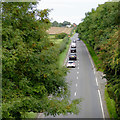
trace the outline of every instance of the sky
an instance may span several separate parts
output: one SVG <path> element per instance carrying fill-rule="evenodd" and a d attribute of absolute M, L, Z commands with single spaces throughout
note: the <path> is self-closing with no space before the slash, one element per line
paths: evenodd
<path fill-rule="evenodd" d="M 61 21 L 61 23 L 65 21 L 67 21 L 71 23 L 71 24 L 76 23 L 77 25 L 82 22 L 82 19 L 85 18 L 85 13 L 90 12 L 92 8 L 96 9 L 98 6 L 98 4 L 103 4 L 109 0 L 41 0 L 38 5 L 37 8 L 41 10 L 46 9 L 52 9 L 52 10 L 49 14 L 49 18 L 51 22 L 56 21 L 60 23 Z"/>

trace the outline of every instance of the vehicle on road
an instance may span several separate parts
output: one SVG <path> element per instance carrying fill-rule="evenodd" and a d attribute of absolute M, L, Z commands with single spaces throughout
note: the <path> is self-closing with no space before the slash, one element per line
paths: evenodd
<path fill-rule="evenodd" d="M 72 53 L 76 53 L 76 48 L 71 48 L 70 51 Z"/>
<path fill-rule="evenodd" d="M 73 43 L 76 43 L 76 40 L 73 40 Z"/>
<path fill-rule="evenodd" d="M 69 60 L 77 60 L 77 56 L 76 53 L 70 53 L 69 56 Z"/>
<path fill-rule="evenodd" d="M 79 37 L 78 39 L 77 37 L 77 41 L 80 41 Z"/>
<path fill-rule="evenodd" d="M 68 61 L 66 66 L 68 67 L 66 68 L 71 68 L 69 67 L 75 68 L 76 67 L 75 62 L 76 61 Z"/>
<path fill-rule="evenodd" d="M 71 48 L 76 48 L 76 43 L 71 42 L 73 43 L 71 43 Z"/>

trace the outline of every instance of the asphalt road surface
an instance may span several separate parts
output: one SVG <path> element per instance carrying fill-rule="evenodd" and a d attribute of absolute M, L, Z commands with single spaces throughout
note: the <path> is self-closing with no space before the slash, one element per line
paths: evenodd
<path fill-rule="evenodd" d="M 92 59 L 91 61 L 90 56 L 83 42 L 82 41 L 78 41 L 76 42 L 77 46 L 76 51 L 77 49 L 77 55 L 76 68 L 70 68 L 70 73 L 66 76 L 66 80 L 70 83 L 71 83 L 70 87 L 71 95 L 71 99 L 81 98 L 83 99 L 81 103 L 80 109 L 80 113 L 78 115 L 70 114 L 65 116 L 61 115 L 54 117 L 57 118 L 103 118 L 104 116 L 102 109 L 102 104 L 99 91 L 98 92 L 98 87 L 95 75 L 95 72 L 93 66 Z M 78 36 L 77 32 L 71 39 L 71 41 L 76 40 L 77 40 Z M 51 116 L 49 116 L 45 118 L 54 118 Z M 67 62 L 68 57 L 68 55 L 66 60 Z"/>

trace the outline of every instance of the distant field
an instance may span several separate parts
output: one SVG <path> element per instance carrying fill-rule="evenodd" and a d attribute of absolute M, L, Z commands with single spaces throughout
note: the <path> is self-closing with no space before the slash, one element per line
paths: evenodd
<path fill-rule="evenodd" d="M 70 32 L 71 32 L 73 28 L 61 27 L 52 27 L 48 30 L 46 31 L 50 34 L 54 34 L 65 33 L 70 34 Z"/>

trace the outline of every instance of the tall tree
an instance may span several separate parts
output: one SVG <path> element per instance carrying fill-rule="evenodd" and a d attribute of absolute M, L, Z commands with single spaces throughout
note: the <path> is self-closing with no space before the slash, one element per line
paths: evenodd
<path fill-rule="evenodd" d="M 48 17 L 49 13 L 49 9 L 46 9 L 39 11 L 36 8 L 37 2 L 3 2 L 2 5 L 2 41 L 3 39 L 2 48 L 3 53 L 2 60 L 3 65 L 2 78 L 2 112 L 3 118 L 21 118 L 25 112 L 43 112 L 49 115 L 49 114 L 54 115 L 62 113 L 72 112 L 77 113 L 78 108 L 74 107 L 81 101 L 77 100 L 70 102 L 68 98 L 69 95 L 67 82 L 65 80 L 65 76 L 67 72 L 66 68 L 62 67 L 62 68 L 58 67 L 57 61 L 58 59 L 58 55 L 60 51 L 49 41 L 46 31 L 50 27 L 50 22 Z M 49 98 L 50 94 L 54 97 Z M 37 15 L 40 18 L 36 18 Z M 73 109 L 77 109 L 76 111 Z"/>

